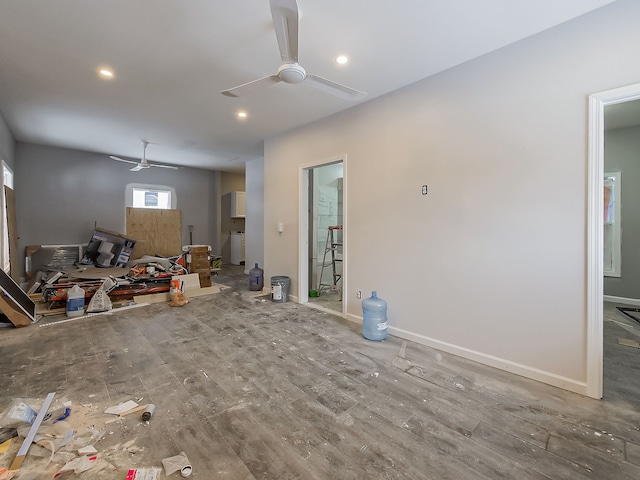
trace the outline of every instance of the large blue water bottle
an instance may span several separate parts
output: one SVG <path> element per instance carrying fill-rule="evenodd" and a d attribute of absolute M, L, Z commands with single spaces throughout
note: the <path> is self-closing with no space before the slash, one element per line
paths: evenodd
<path fill-rule="evenodd" d="M 367 339 L 375 341 L 380 341 L 385 339 L 387 335 L 387 301 L 377 297 L 376 291 L 373 291 L 370 298 L 363 300 L 362 304 L 363 312 L 363 336 Z"/>
<path fill-rule="evenodd" d="M 249 281 L 250 291 L 262 291 L 264 284 L 264 276 L 263 278 L 264 273 L 263 269 L 259 268 L 258 263 L 255 263 L 255 267 L 250 270 L 249 275 Z"/>

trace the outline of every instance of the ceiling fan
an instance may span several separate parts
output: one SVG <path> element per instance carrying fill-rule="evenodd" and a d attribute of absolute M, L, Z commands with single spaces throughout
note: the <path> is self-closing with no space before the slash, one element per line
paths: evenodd
<path fill-rule="evenodd" d="M 172 169 L 178 169 L 179 167 L 174 166 L 170 165 L 158 164 L 154 163 L 152 164 L 147 162 L 146 155 L 146 149 L 149 143 L 148 141 L 144 140 L 142 141 L 143 147 L 143 153 L 141 161 L 137 162 L 120 158 L 116 156 L 110 156 L 111 159 L 122 162 L 133 164 L 136 165 L 129 171 L 137 171 L 148 168 L 152 167 L 156 167 Z"/>
<path fill-rule="evenodd" d="M 283 63 L 278 69 L 277 74 L 264 77 L 221 92 L 224 96 L 235 97 L 242 96 L 276 83 L 282 82 L 292 84 L 297 84 L 305 81 L 317 88 L 344 99 L 354 101 L 366 97 L 366 93 L 337 83 L 313 74 L 308 74 L 298 62 L 298 27 L 299 19 L 298 8 L 296 0 L 270 0 L 270 5 L 273 22 L 281 57 Z"/>

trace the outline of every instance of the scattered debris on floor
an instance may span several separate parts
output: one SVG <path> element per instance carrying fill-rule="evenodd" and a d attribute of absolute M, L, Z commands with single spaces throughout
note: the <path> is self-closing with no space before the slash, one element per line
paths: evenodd
<path fill-rule="evenodd" d="M 138 403 L 132 400 L 127 400 L 129 401 L 107 408 L 104 413 L 107 414 L 120 415 L 133 409 L 138 407 Z"/>
<path fill-rule="evenodd" d="M 640 323 L 640 308 L 634 307 L 625 307 L 617 306 L 616 309 L 621 313 L 627 317 Z"/>
<path fill-rule="evenodd" d="M 73 471 L 75 473 L 81 473 L 85 472 L 89 470 L 95 466 L 98 459 L 98 455 L 93 455 L 91 456 L 80 456 L 73 459 L 69 461 L 59 470 L 54 474 L 53 478 L 57 478 L 67 472 Z"/>
<path fill-rule="evenodd" d="M 122 401 L 116 405 L 104 406 L 89 404 L 75 405 L 70 401 L 51 392 L 45 399 L 27 398 L 15 398 L 0 415 L 0 439 L 4 439 L 0 445 L 0 480 L 15 478 L 63 478 L 72 473 L 88 479 L 101 478 L 99 474 L 117 475 L 121 472 L 120 478 L 130 480 L 158 480 L 163 469 L 156 465 L 137 467 L 141 457 L 134 456 L 143 451 L 143 447 L 136 446 L 140 436 L 146 435 L 147 430 L 135 430 L 149 424 L 155 410 L 155 404 L 138 404 L 143 399 Z M 177 455 L 153 461 L 163 466 L 167 476 L 179 471 L 184 478 L 191 475 L 193 468 L 185 452 Z M 123 444 L 115 443 L 126 434 L 136 436 Z M 113 422 L 119 422 L 120 435 L 111 436 L 119 431 Z"/>
<path fill-rule="evenodd" d="M 165 474 L 168 476 L 178 471 L 180 471 L 182 477 L 186 478 L 190 476 L 192 472 L 192 467 L 185 453 L 181 452 L 180 454 L 175 456 L 166 458 L 161 461 L 163 465 L 165 470 Z"/>
<path fill-rule="evenodd" d="M 631 339 L 618 338 L 618 344 L 625 346 L 636 348 L 640 348 L 640 341 L 635 340 Z"/>
<path fill-rule="evenodd" d="M 148 404 L 144 410 L 142 416 L 142 420 L 148 422 L 151 418 L 153 415 L 155 411 L 155 405 L 153 404 Z"/>
<path fill-rule="evenodd" d="M 142 307 L 150 304 L 148 303 L 134 303 L 136 304 L 126 305 L 104 312 L 92 313 L 85 315 L 71 318 L 67 318 L 63 320 L 58 320 L 40 324 L 39 327 L 49 327 L 70 322 L 87 318 L 92 317 L 103 315 L 110 315 L 110 314 L 129 309 Z"/>
<path fill-rule="evenodd" d="M 146 468 L 130 469 L 127 474 L 126 480 L 155 480 L 159 479 L 161 469 L 156 467 L 152 467 L 150 468 Z"/>

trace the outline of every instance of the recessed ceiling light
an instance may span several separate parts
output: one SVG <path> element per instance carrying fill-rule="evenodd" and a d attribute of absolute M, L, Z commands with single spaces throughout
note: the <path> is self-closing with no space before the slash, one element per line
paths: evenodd
<path fill-rule="evenodd" d="M 341 55 L 337 57 L 335 61 L 339 64 L 346 64 L 348 61 L 348 57 L 345 55 Z"/>
<path fill-rule="evenodd" d="M 243 111 L 239 111 L 237 114 L 238 118 L 242 119 L 246 119 L 247 117 L 247 113 Z"/>
<path fill-rule="evenodd" d="M 103 78 L 110 79 L 114 77 L 113 71 L 111 69 L 103 67 L 102 67 L 98 69 L 98 74 Z"/>

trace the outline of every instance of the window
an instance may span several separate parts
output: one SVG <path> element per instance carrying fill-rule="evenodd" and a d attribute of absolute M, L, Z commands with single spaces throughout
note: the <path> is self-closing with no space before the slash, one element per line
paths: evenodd
<path fill-rule="evenodd" d="M 621 172 L 613 172 L 611 173 L 605 173 L 604 184 L 604 249 L 603 256 L 604 276 L 613 277 L 621 277 Z"/>
<path fill-rule="evenodd" d="M 161 190 L 153 189 L 155 190 L 137 188 L 133 188 L 133 207 L 138 208 L 148 208 L 171 209 L 171 191 Z"/>
<path fill-rule="evenodd" d="M 1 221 L 0 230 L 2 233 L 2 238 L 0 256 L 3 270 L 8 274 L 11 266 L 10 262 L 9 241 L 8 218 L 6 204 L 6 198 L 4 190 L 4 185 L 12 189 L 13 189 L 13 172 L 3 160 L 2 163 L 3 183 L 2 192 L 0 199 L 0 207 L 3 213 Z"/>
<path fill-rule="evenodd" d="M 4 161 L 2 162 L 3 170 L 3 185 L 5 185 L 12 189 L 13 189 L 13 173 L 12 171 Z"/>
<path fill-rule="evenodd" d="M 127 207 L 141 208 L 164 209 L 175 209 L 177 204 L 175 192 L 173 188 L 166 186 L 149 185 L 139 184 L 129 184 L 126 188 L 126 197 L 125 202 Z"/>

